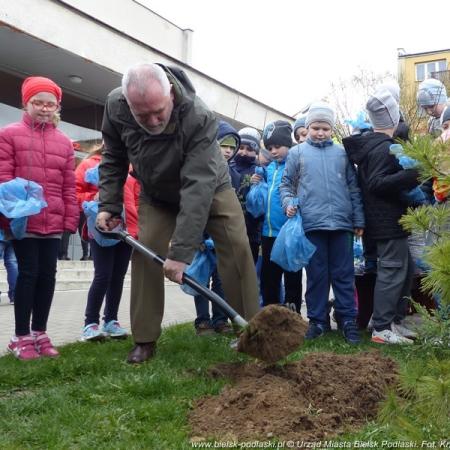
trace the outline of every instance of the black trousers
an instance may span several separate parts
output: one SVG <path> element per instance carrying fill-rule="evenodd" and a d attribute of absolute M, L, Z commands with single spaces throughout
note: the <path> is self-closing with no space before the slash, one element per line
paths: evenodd
<path fill-rule="evenodd" d="M 94 261 L 94 278 L 88 293 L 88 299 L 85 314 L 85 325 L 93 323 L 99 323 L 100 311 L 104 298 L 105 300 L 104 316 L 103 318 L 106 323 L 112 320 L 117 320 L 118 311 L 122 295 L 124 279 L 128 268 L 132 249 L 128 244 L 121 242 L 113 246 L 107 247 L 102 247 L 94 240 L 90 241 L 93 263 Z"/>
<path fill-rule="evenodd" d="M 54 292 L 58 251 L 60 243 L 60 239 L 32 238 L 25 238 L 21 240 L 14 240 L 13 244 L 18 266 L 18 276 L 16 285 L 14 309 L 15 313 L 15 332 L 17 336 L 23 336 L 30 333 L 30 320 L 32 316 L 31 327 L 32 331 L 46 331 L 47 323 Z"/>
<path fill-rule="evenodd" d="M 284 271 L 279 265 L 270 260 L 270 256 L 275 238 L 262 236 L 262 255 L 261 278 L 261 289 L 263 301 L 263 305 L 274 304 L 280 303 L 280 282 L 284 273 L 285 300 L 285 304 L 295 304 L 296 311 L 300 313 L 302 298 L 302 270 L 295 272 Z"/>
<path fill-rule="evenodd" d="M 62 259 L 68 257 L 68 250 L 71 233 L 67 231 L 64 231 L 62 235 L 61 239 L 59 242 L 59 244 L 58 259 Z"/>

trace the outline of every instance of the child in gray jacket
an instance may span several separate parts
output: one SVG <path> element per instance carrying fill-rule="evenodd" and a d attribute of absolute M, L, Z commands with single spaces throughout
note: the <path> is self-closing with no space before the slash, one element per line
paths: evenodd
<path fill-rule="evenodd" d="M 290 205 L 292 199 L 298 197 L 300 211 L 306 236 L 317 248 L 306 269 L 307 275 L 307 288 L 305 296 L 309 321 L 309 327 L 305 338 L 310 339 L 318 337 L 329 331 L 327 307 L 330 283 L 334 290 L 336 315 L 339 327 L 348 343 L 356 344 L 361 341 L 356 324 L 356 307 L 354 293 L 353 234 L 362 236 L 364 225 L 364 216 L 361 196 L 354 167 L 349 161 L 342 146 L 334 143 L 331 138 L 333 128 L 335 124 L 335 114 L 330 106 L 321 102 L 311 104 L 306 120 L 308 131 L 307 141 L 292 148 L 289 152 L 280 191 L 283 206 L 288 217 L 293 217 L 298 209 Z"/>

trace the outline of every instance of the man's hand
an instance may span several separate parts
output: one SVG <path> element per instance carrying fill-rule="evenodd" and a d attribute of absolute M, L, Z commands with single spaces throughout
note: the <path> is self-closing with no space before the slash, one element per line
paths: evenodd
<path fill-rule="evenodd" d="M 98 213 L 96 219 L 96 224 L 97 228 L 98 228 L 105 231 L 111 231 L 121 223 L 121 218 L 119 217 L 113 217 L 111 213 L 104 211 Z"/>
<path fill-rule="evenodd" d="M 187 265 L 186 263 L 172 260 L 170 259 L 166 259 L 163 266 L 164 273 L 165 277 L 172 281 L 182 285 L 182 280 L 184 271 Z"/>
<path fill-rule="evenodd" d="M 355 236 L 360 237 L 362 237 L 364 232 L 364 229 L 360 228 L 355 228 L 354 231 Z"/>

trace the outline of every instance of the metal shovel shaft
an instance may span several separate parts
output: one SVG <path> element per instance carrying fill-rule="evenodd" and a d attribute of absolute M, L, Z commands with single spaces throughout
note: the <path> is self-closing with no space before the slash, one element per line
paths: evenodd
<path fill-rule="evenodd" d="M 243 318 L 222 298 L 211 290 L 200 284 L 194 279 L 185 273 L 183 275 L 183 282 L 213 303 L 221 308 L 230 319 L 237 325 L 241 327 L 244 327 L 248 325 L 247 321 Z M 119 239 L 129 244 L 133 248 L 148 257 L 161 266 L 165 263 L 165 259 L 157 254 L 134 238 L 127 232 L 123 230 L 107 232 L 99 229 L 98 231 L 107 237 L 113 239 Z"/>

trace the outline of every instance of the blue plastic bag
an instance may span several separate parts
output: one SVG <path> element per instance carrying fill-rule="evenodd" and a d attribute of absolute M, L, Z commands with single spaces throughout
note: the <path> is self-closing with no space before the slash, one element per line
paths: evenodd
<path fill-rule="evenodd" d="M 353 246 L 354 264 L 355 274 L 362 274 L 364 273 L 365 263 L 364 257 L 363 253 L 364 253 L 363 249 L 362 240 L 359 238 L 354 238 L 353 242 Z"/>
<path fill-rule="evenodd" d="M 363 246 L 360 238 L 355 238 L 353 244 L 353 246 L 354 258 L 358 258 L 358 259 L 363 257 Z"/>
<path fill-rule="evenodd" d="M 42 186 L 35 182 L 18 177 L 7 182 L 0 184 L 0 213 L 6 217 L 12 219 L 10 223 L 11 232 L 16 239 L 22 239 L 25 235 L 27 224 L 27 217 L 33 215 L 40 213 L 41 209 L 48 206 L 44 198 Z"/>
<path fill-rule="evenodd" d="M 302 220 L 299 210 L 294 217 L 289 218 L 281 228 L 279 233 L 275 240 L 271 254 L 271 260 L 287 271 L 296 272 L 306 266 L 316 250 L 316 248 L 307 238 L 304 232 L 302 224 Z M 299 199 L 294 199 L 291 206 L 297 206 Z"/>
<path fill-rule="evenodd" d="M 404 154 L 403 148 L 401 144 L 391 144 L 390 147 L 390 153 L 394 155 L 398 160 L 400 165 L 405 169 L 413 169 L 418 167 L 419 165 L 418 161 Z"/>
<path fill-rule="evenodd" d="M 86 182 L 94 185 L 97 186 L 99 185 L 99 164 L 97 164 L 97 165 L 91 168 L 86 170 L 85 175 L 85 180 Z"/>
<path fill-rule="evenodd" d="M 94 239 L 99 245 L 103 247 L 107 247 L 115 245 L 119 243 L 119 240 L 106 238 L 95 228 L 96 221 L 96 217 L 98 213 L 98 201 L 84 201 L 82 205 L 86 220 L 88 231 L 89 236 L 94 238 Z"/>
<path fill-rule="evenodd" d="M 262 181 L 252 185 L 247 195 L 246 200 L 246 210 L 255 218 L 262 216 L 266 213 L 267 205 L 268 190 L 268 186 L 266 181 Z M 264 176 L 264 169 L 258 166 L 254 172 L 262 177 Z"/>
<path fill-rule="evenodd" d="M 214 243 L 210 238 L 204 241 L 205 249 L 197 251 L 192 262 L 187 269 L 185 273 L 191 277 L 201 285 L 207 287 L 210 279 L 217 266 L 216 257 L 214 250 Z M 192 288 L 185 284 L 181 284 L 181 288 L 186 294 L 195 296 L 200 294 Z"/>
<path fill-rule="evenodd" d="M 395 155 L 398 160 L 400 165 L 405 169 L 416 169 L 419 165 L 418 161 L 408 156 L 404 155 L 403 148 L 401 144 L 390 144 L 390 153 Z M 409 206 L 418 206 L 430 203 L 429 202 L 424 192 L 417 186 L 413 189 L 409 191 L 402 194 L 403 201 Z"/>

